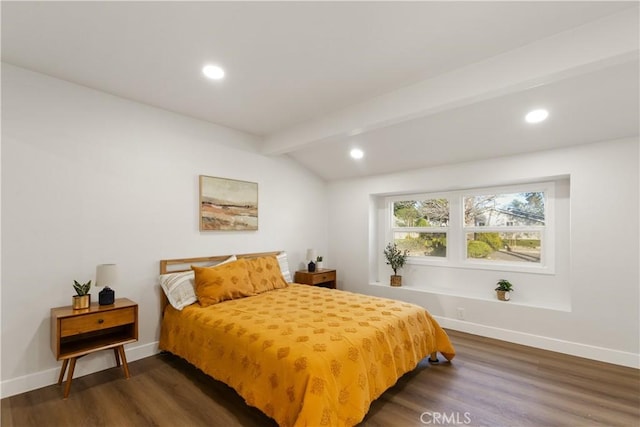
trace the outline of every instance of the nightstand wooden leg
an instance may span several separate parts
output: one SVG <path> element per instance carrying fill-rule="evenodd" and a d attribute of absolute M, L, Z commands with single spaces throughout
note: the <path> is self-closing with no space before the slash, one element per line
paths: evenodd
<path fill-rule="evenodd" d="M 118 348 L 113 348 L 114 353 L 117 367 L 120 367 L 121 364 L 120 359 L 119 352 Z"/>
<path fill-rule="evenodd" d="M 67 375 L 67 380 L 64 392 L 64 399 L 68 398 L 70 392 L 72 380 L 76 362 L 76 358 L 74 356 L 72 359 L 71 357 L 71 362 L 69 367 L 69 371 Z"/>
<path fill-rule="evenodd" d="M 124 346 L 121 346 L 117 347 L 120 354 L 120 357 L 122 361 L 122 364 L 126 378 L 129 379 L 130 377 L 128 366 L 124 349 Z"/>
<path fill-rule="evenodd" d="M 63 362 L 60 373 L 58 381 L 58 385 L 61 385 L 67 368 L 69 359 L 64 359 Z"/>

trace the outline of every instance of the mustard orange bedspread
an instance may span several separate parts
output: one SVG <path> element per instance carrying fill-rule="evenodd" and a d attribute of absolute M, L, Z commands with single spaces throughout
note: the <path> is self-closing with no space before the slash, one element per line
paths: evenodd
<path fill-rule="evenodd" d="M 233 387 L 250 405 L 258 408 L 284 426 L 351 426 L 361 421 L 368 411 L 370 404 L 405 373 L 415 368 L 419 361 L 434 351 L 439 351 L 448 359 L 454 358 L 454 350 L 446 334 L 423 308 L 402 302 L 310 286 L 293 284 L 288 287 L 241 299 L 233 300 L 203 308 L 196 303 L 180 312 L 168 306 L 163 319 L 160 342 L 160 348 L 182 357 L 209 375 Z"/>

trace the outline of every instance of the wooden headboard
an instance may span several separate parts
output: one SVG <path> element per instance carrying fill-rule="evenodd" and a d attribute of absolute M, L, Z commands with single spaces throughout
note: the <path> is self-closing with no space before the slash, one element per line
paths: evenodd
<path fill-rule="evenodd" d="M 174 259 L 160 260 L 160 274 L 173 273 L 187 271 L 191 270 L 191 265 L 214 265 L 225 260 L 234 254 L 224 255 L 204 257 Z M 239 259 L 255 258 L 265 256 L 276 256 L 283 251 L 275 251 L 273 252 L 250 253 L 246 254 L 235 254 L 235 256 Z M 161 289 L 161 314 L 162 316 L 168 303 L 166 296 Z"/>

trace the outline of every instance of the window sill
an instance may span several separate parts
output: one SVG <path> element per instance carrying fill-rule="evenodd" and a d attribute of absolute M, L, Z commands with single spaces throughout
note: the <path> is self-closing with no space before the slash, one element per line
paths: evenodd
<path fill-rule="evenodd" d="M 447 289 L 427 288 L 405 285 L 398 287 L 391 287 L 390 285 L 380 282 L 370 282 L 369 285 L 377 287 L 391 289 L 392 293 L 413 292 L 417 292 L 439 296 L 462 298 L 498 304 L 508 304 L 513 306 L 517 306 L 540 309 L 550 310 L 562 312 L 571 312 L 571 308 L 569 305 L 559 304 L 554 305 L 550 304 L 530 303 L 516 300 L 504 301 L 500 301 L 493 297 L 493 298 L 480 295 L 472 295 Z"/>
<path fill-rule="evenodd" d="M 485 270 L 503 272 L 515 272 L 546 275 L 554 275 L 555 273 L 553 266 L 535 265 L 516 263 L 505 263 L 474 261 L 467 261 L 459 263 L 452 262 L 445 259 L 440 260 L 420 259 L 413 257 L 409 257 L 405 265 L 420 266 L 450 268 L 476 270 Z"/>

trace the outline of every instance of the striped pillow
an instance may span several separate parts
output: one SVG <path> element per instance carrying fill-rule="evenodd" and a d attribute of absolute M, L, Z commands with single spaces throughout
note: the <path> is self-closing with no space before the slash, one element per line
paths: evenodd
<path fill-rule="evenodd" d="M 286 252 L 280 252 L 276 257 L 278 261 L 282 275 L 287 283 L 292 283 L 293 281 L 289 268 L 289 266 Z"/>
<path fill-rule="evenodd" d="M 178 310 L 182 310 L 183 308 L 196 302 L 197 300 L 195 292 L 195 275 L 193 271 L 187 271 L 185 272 L 164 274 L 160 276 L 160 284 L 170 304 Z"/>

